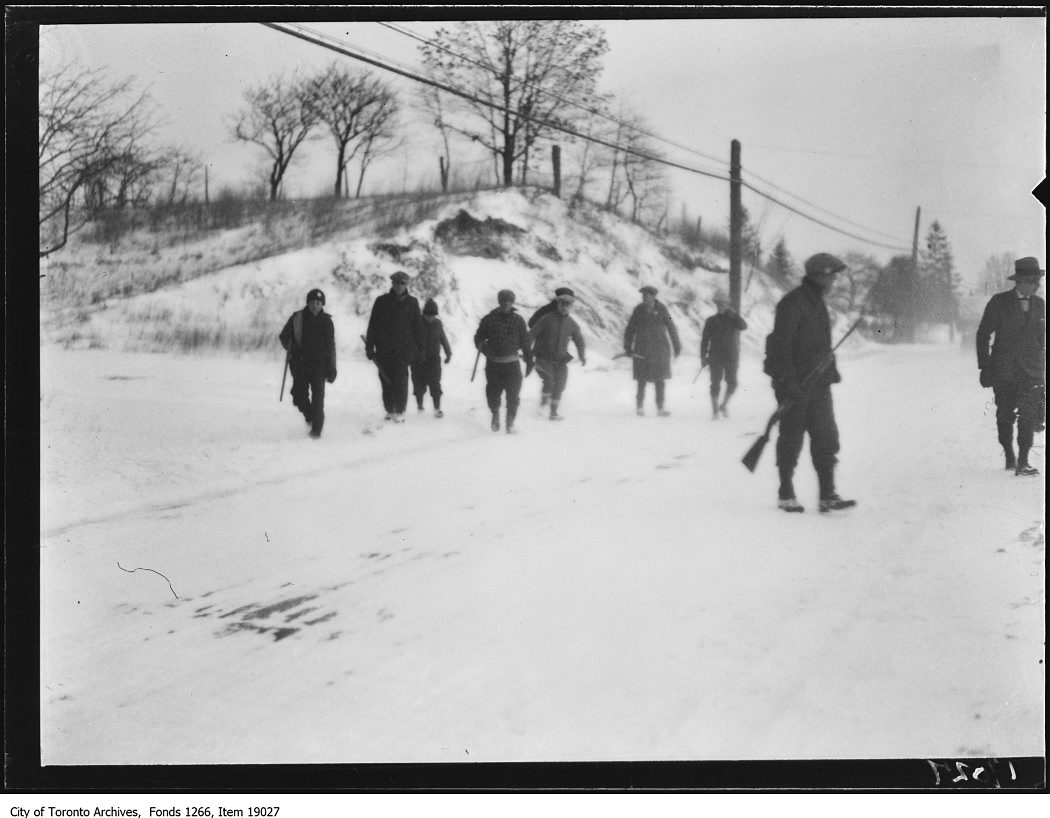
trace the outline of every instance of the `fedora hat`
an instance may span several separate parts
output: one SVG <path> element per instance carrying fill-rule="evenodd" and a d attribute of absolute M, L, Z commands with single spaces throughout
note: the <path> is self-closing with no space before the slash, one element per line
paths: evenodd
<path fill-rule="evenodd" d="M 1015 260 L 1015 271 L 1013 275 L 1008 277 L 1008 280 L 1017 280 L 1018 278 L 1035 277 L 1041 277 L 1045 275 L 1045 271 L 1039 267 L 1039 263 L 1037 257 L 1026 257 Z"/>

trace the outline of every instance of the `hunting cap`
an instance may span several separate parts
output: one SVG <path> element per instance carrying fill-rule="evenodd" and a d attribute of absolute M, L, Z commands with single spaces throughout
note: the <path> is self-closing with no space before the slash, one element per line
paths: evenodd
<path fill-rule="evenodd" d="M 561 288 L 557 295 L 557 301 L 561 303 L 573 304 L 575 300 L 575 295 L 572 289 L 566 288 Z"/>
<path fill-rule="evenodd" d="M 827 272 L 837 273 L 846 269 L 847 265 L 838 258 L 828 253 L 817 253 L 806 260 L 804 265 L 807 276 L 816 275 Z"/>
<path fill-rule="evenodd" d="M 407 284 L 411 278 L 405 271 L 397 271 L 390 276 L 391 280 L 394 284 Z"/>
<path fill-rule="evenodd" d="M 574 296 L 573 290 L 567 287 L 560 287 L 555 290 L 555 296 L 557 297 L 565 295 Z"/>
<path fill-rule="evenodd" d="M 509 303 L 514 303 L 516 299 L 516 296 L 514 292 L 508 289 L 501 289 L 497 295 L 497 299 L 500 304 Z"/>
<path fill-rule="evenodd" d="M 316 288 L 310 290 L 305 298 L 307 303 L 314 300 L 320 300 L 323 306 L 326 302 L 326 298 L 324 292 L 321 290 Z"/>
<path fill-rule="evenodd" d="M 642 294 L 648 294 L 654 296 L 656 296 L 658 292 L 657 288 L 651 285 L 646 285 L 639 289 Z"/>
<path fill-rule="evenodd" d="M 1016 280 L 1020 278 L 1039 278 L 1045 275 L 1045 271 L 1039 267 L 1039 263 L 1037 257 L 1024 257 L 1015 261 L 1015 271 L 1013 275 L 1008 277 L 1008 280 Z"/>
<path fill-rule="evenodd" d="M 425 303 L 422 311 L 423 315 L 438 315 L 438 306 L 433 298 L 428 298 Z"/>

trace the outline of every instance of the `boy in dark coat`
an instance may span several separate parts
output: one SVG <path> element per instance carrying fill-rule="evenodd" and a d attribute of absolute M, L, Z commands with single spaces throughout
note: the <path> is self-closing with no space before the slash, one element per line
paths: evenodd
<path fill-rule="evenodd" d="M 311 425 L 310 436 L 315 439 L 321 436 L 325 418 L 324 411 L 325 383 L 333 383 L 337 376 L 334 326 L 331 317 L 322 310 L 327 299 L 320 289 L 312 289 L 307 295 L 305 308 L 292 314 L 279 335 L 279 340 L 287 352 L 288 367 L 292 375 L 291 393 L 293 405 L 301 411 L 307 423 Z"/>
<path fill-rule="evenodd" d="M 747 328 L 747 322 L 732 308 L 729 298 L 722 292 L 717 292 L 714 298 L 717 313 L 705 322 L 700 345 L 701 366 L 710 366 L 710 393 L 713 419 L 717 420 L 720 414 L 727 416 L 727 404 L 737 387 L 737 373 L 739 362 L 739 333 Z M 723 376 L 726 384 L 725 396 L 719 405 L 719 396 Z"/>
<path fill-rule="evenodd" d="M 1014 289 L 993 295 L 985 309 L 976 334 L 977 359 L 981 385 L 994 389 L 998 438 L 1005 455 L 1005 466 L 1019 476 L 1038 475 L 1038 469 L 1030 465 L 1028 459 L 1035 432 L 1045 427 L 1045 301 L 1036 294 L 1045 271 L 1039 268 L 1037 257 L 1025 257 L 1015 261 L 1015 273 L 1007 279 L 1015 282 Z M 1017 426 L 1017 454 L 1013 453 L 1014 422 Z"/>
<path fill-rule="evenodd" d="M 533 351 L 536 361 L 536 368 L 544 378 L 550 380 L 550 420 L 559 421 L 563 419 L 557 410 L 567 382 L 568 364 L 574 357 L 568 353 L 568 342 L 573 340 L 581 365 L 586 365 L 585 346 L 579 324 L 569 315 L 575 300 L 573 291 L 565 287 L 565 291 L 557 297 L 557 309 L 541 317 L 528 333 L 530 340 L 534 341 Z"/>
<path fill-rule="evenodd" d="M 414 394 L 419 411 L 423 410 L 424 396 L 429 388 L 434 407 L 434 416 L 440 419 L 443 415 L 440 406 L 442 393 L 441 384 L 442 365 L 441 354 L 444 350 L 446 365 L 451 359 L 451 350 L 442 323 L 438 316 L 438 307 L 434 299 L 427 299 L 423 307 L 424 343 L 425 360 L 418 364 L 411 364 L 411 374 Z"/>
<path fill-rule="evenodd" d="M 856 505 L 855 501 L 841 499 L 835 491 L 834 470 L 840 445 L 830 386 L 841 381 L 833 355 L 824 370 L 814 374 L 831 355 L 830 317 L 823 297 L 846 266 L 841 260 L 827 253 L 818 253 L 805 261 L 806 275 L 801 285 L 785 295 L 777 305 L 773 331 L 767 338 L 764 370 L 771 378 L 777 402 L 784 410 L 780 420 L 776 451 L 780 483 L 778 507 L 789 512 L 801 512 L 805 509 L 796 499 L 793 484 L 793 475 L 802 447 L 805 433 L 809 433 L 811 456 L 819 481 L 819 507 L 821 512 L 835 511 Z"/>
<path fill-rule="evenodd" d="M 528 320 L 528 327 L 531 329 L 546 315 L 557 311 L 559 297 L 565 295 L 575 295 L 569 287 L 560 287 L 555 290 L 555 298 L 537 310 Z M 546 406 L 549 402 L 553 384 L 553 375 L 540 369 L 539 374 L 542 383 L 541 396 L 541 406 Z"/>
<path fill-rule="evenodd" d="M 409 368 L 412 363 L 421 363 L 425 355 L 424 327 L 418 301 L 408 293 L 407 284 L 410 278 L 403 270 L 391 275 L 392 289 L 376 299 L 371 312 L 365 337 L 366 356 L 376 364 L 382 388 L 382 398 L 387 420 L 403 422 L 408 398 Z"/>
<path fill-rule="evenodd" d="M 475 347 L 486 356 L 486 399 L 491 412 L 491 428 L 495 432 L 500 430 L 500 418 L 499 413 L 502 395 L 506 392 L 506 410 L 505 427 L 507 433 L 511 433 L 520 402 L 520 394 L 523 378 L 518 355 L 520 351 L 526 362 L 525 377 L 533 370 L 533 358 L 529 348 L 527 327 L 524 320 L 514 309 L 515 295 L 511 290 L 500 290 L 497 296 L 498 307 L 482 318 L 474 337 Z"/>
<path fill-rule="evenodd" d="M 637 381 L 636 410 L 639 416 L 644 415 L 644 403 L 646 383 L 654 383 L 655 399 L 659 416 L 667 416 L 671 413 L 665 409 L 665 381 L 671 377 L 671 353 L 676 359 L 682 350 L 676 328 L 666 307 L 656 299 L 657 289 L 648 285 L 641 288 L 642 303 L 635 307 L 625 329 L 624 342 L 625 353 L 633 358 L 633 377 Z"/>

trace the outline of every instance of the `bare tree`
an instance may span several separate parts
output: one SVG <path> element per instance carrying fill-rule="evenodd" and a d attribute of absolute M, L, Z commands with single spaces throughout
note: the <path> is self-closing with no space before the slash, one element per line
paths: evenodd
<path fill-rule="evenodd" d="M 439 157 L 440 181 L 443 193 L 448 191 L 452 161 L 450 142 L 451 130 L 446 120 L 446 105 L 444 101 L 442 92 L 431 86 L 423 86 L 420 92 L 420 96 L 424 110 L 433 118 L 432 122 L 439 132 L 441 137 L 443 149 L 443 155 Z"/>
<path fill-rule="evenodd" d="M 88 71 L 72 63 L 41 75 L 38 130 L 39 146 L 38 157 L 40 256 L 45 256 L 65 246 L 71 233 L 83 226 L 90 214 L 90 207 L 76 213 L 76 197 L 92 188 L 96 204 L 105 205 L 105 198 L 100 196 L 114 172 L 121 180 L 124 200 L 131 194 L 141 173 L 135 167 L 143 161 L 142 142 L 153 128 L 154 114 L 148 93 L 134 91 L 131 78 L 115 83 L 105 80 L 100 71 Z"/>
<path fill-rule="evenodd" d="M 277 201 L 282 182 L 296 151 L 311 133 L 317 121 L 317 115 L 303 82 L 274 76 L 267 85 L 251 88 L 245 91 L 246 108 L 237 114 L 231 127 L 235 139 L 255 144 L 263 148 L 271 159 L 266 179 L 270 201 Z"/>
<path fill-rule="evenodd" d="M 187 150 L 180 148 L 173 148 L 163 157 L 159 173 L 162 177 L 160 181 L 166 189 L 164 193 L 164 200 L 168 205 L 185 204 L 192 196 L 192 192 L 196 187 L 200 179 L 203 163 L 199 156 Z"/>
<path fill-rule="evenodd" d="M 360 140 L 360 150 L 357 157 L 359 162 L 359 172 L 355 196 L 360 197 L 366 171 L 373 161 L 401 147 L 403 143 L 397 136 L 397 123 L 398 105 L 395 97 L 391 95 L 372 106 L 367 113 L 365 127 Z"/>
<path fill-rule="evenodd" d="M 333 61 L 323 74 L 307 82 L 306 90 L 313 113 L 317 120 L 327 126 L 336 146 L 336 173 L 332 195 L 339 198 L 346 188 L 346 167 L 361 145 L 351 147 L 356 140 L 365 140 L 374 129 L 385 127 L 387 121 L 396 115 L 398 107 L 395 93 L 388 85 L 367 71 L 353 71 Z"/>
<path fill-rule="evenodd" d="M 609 47 L 599 27 L 572 20 L 496 20 L 459 22 L 454 29 L 439 29 L 431 42 L 422 46 L 423 60 L 430 73 L 445 84 L 468 90 L 474 99 L 450 98 L 450 104 L 465 115 L 449 127 L 476 141 L 492 154 L 502 185 L 513 186 L 515 162 L 526 157 L 538 138 L 553 133 L 552 126 L 565 124 L 572 117 L 575 105 L 589 106 L 595 98 L 601 58 Z"/>
<path fill-rule="evenodd" d="M 1006 289 L 1007 277 L 1014 272 L 1015 254 L 1008 252 L 998 255 L 992 255 L 987 259 L 978 284 L 979 292 L 984 295 L 991 295 Z"/>

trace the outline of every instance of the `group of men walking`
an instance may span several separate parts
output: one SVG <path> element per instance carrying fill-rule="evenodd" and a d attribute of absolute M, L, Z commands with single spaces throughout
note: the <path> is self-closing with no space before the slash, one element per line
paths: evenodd
<path fill-rule="evenodd" d="M 771 379 L 780 424 L 775 456 L 779 476 L 778 507 L 793 514 L 804 511 L 792 482 L 806 434 L 810 437 L 811 458 L 818 477 L 820 512 L 838 511 L 857 505 L 836 493 L 835 470 L 840 444 L 830 386 L 841 381 L 832 345 L 831 320 L 824 298 L 847 265 L 831 254 L 819 253 L 806 260 L 804 280 L 777 303 L 773 330 L 766 339 L 764 371 Z M 994 389 L 998 439 L 1003 449 L 1006 468 L 1023 477 L 1039 474 L 1028 458 L 1035 433 L 1045 428 L 1045 302 L 1036 293 L 1045 272 L 1033 256 L 1016 261 L 1013 289 L 991 297 L 977 331 L 977 355 L 981 386 Z M 497 307 L 482 318 L 473 337 L 478 357 L 485 356 L 485 392 L 493 431 L 514 432 L 523 381 L 535 368 L 542 381 L 541 402 L 552 422 L 562 420 L 559 408 L 568 379 L 570 341 L 581 364 L 586 364 L 586 347 L 580 326 L 571 314 L 577 297 L 564 286 L 526 322 L 515 308 L 516 295 L 506 288 L 497 293 Z M 437 417 L 441 417 L 441 364 L 451 361 L 451 349 L 432 298 L 421 311 L 417 299 L 408 293 L 409 276 L 401 270 L 391 275 L 391 290 L 375 299 L 364 340 L 366 355 L 377 367 L 387 421 L 404 422 L 410 378 L 419 411 L 429 390 Z M 315 288 L 308 293 L 306 307 L 291 316 L 279 335 L 293 380 L 292 400 L 310 426 L 311 437 L 320 437 L 324 422 L 324 389 L 337 375 L 333 322 L 324 311 L 325 293 Z M 644 415 L 647 384 L 653 384 L 657 416 L 667 416 L 665 381 L 671 377 L 671 361 L 682 352 L 678 331 L 656 288 L 646 285 L 625 327 L 623 356 L 631 357 L 638 415 Z M 712 418 L 728 417 L 728 402 L 738 386 L 739 336 L 748 326 L 721 292 L 714 298 L 718 313 L 706 321 L 700 341 L 701 369 L 709 368 Z"/>

